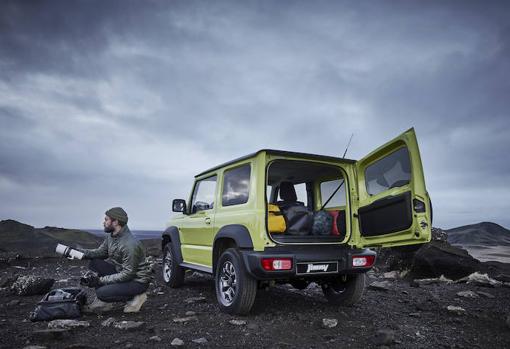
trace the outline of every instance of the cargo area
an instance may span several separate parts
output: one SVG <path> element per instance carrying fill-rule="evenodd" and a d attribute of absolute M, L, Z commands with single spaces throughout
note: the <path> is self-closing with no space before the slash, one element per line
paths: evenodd
<path fill-rule="evenodd" d="M 273 240 L 280 243 L 343 242 L 348 234 L 346 220 L 346 213 L 348 209 L 346 190 L 348 186 L 347 179 L 341 167 L 312 161 L 298 160 L 275 160 L 268 165 L 266 178 L 267 182 L 267 231 Z"/>

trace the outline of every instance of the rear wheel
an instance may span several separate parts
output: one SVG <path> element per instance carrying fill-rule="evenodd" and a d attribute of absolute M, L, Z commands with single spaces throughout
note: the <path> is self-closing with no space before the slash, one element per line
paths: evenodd
<path fill-rule="evenodd" d="M 216 294 L 220 309 L 229 314 L 243 315 L 248 313 L 253 305 L 255 299 L 257 288 L 257 281 L 249 275 L 244 266 L 242 259 L 237 250 L 229 248 L 221 255 L 218 261 L 215 273 L 215 282 Z"/>
<path fill-rule="evenodd" d="M 175 288 L 180 287 L 184 283 L 185 269 L 180 266 L 178 261 L 175 256 L 171 243 L 165 244 L 164 252 L 162 272 L 163 279 L 168 286 Z"/>
<path fill-rule="evenodd" d="M 322 284 L 322 290 L 329 303 L 336 305 L 352 305 L 358 302 L 362 297 L 365 287 L 365 274 L 356 274 L 352 275 L 343 276 L 331 282 Z"/>

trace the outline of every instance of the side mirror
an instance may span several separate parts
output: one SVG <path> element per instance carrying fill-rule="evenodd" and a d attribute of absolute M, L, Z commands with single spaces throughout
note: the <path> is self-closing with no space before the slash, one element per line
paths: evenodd
<path fill-rule="evenodd" d="M 172 211 L 175 212 L 180 212 L 185 213 L 186 211 L 186 201 L 182 199 L 174 199 L 172 203 Z"/>

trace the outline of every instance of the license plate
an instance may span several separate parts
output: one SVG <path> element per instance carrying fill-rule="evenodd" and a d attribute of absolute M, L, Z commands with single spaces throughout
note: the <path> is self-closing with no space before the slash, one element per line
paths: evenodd
<path fill-rule="evenodd" d="M 309 275 L 314 274 L 321 274 L 338 273 L 338 261 L 330 262 L 311 262 L 297 263 L 297 269 L 296 274 L 305 274 Z"/>

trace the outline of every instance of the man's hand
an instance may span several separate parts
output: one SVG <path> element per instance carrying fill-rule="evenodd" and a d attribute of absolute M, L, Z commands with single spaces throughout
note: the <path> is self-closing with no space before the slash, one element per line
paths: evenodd
<path fill-rule="evenodd" d="M 89 274 L 85 274 L 80 280 L 80 284 L 88 287 L 95 288 L 101 285 L 100 278 L 95 274 L 91 273 Z"/>

